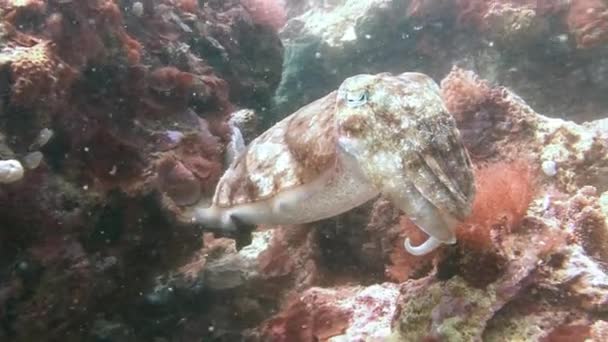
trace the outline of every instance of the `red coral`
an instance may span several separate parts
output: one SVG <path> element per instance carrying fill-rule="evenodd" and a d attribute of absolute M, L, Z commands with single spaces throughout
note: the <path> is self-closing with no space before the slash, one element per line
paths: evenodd
<path fill-rule="evenodd" d="M 484 159 L 497 152 L 500 142 L 506 139 L 513 141 L 517 133 L 522 132 L 528 127 L 526 119 L 531 110 L 507 89 L 503 87 L 493 87 L 486 81 L 479 78 L 474 72 L 461 69 L 454 66 L 451 71 L 441 82 L 441 92 L 446 106 L 457 122 L 464 143 L 474 159 Z M 512 148 L 515 144 L 503 145 L 499 147 L 504 152 Z"/>
<path fill-rule="evenodd" d="M 463 260 L 465 263 L 474 260 L 477 264 L 482 263 L 487 266 L 483 275 L 476 271 L 479 268 L 469 265 L 460 269 L 464 270 L 475 270 L 471 276 L 463 274 L 466 279 L 475 284 L 484 284 L 489 282 L 486 278 L 494 280 L 493 275 L 498 274 L 502 260 L 500 243 L 505 236 L 513 232 L 520 224 L 536 191 L 535 176 L 530 166 L 522 160 L 513 162 L 498 162 L 477 170 L 476 175 L 476 196 L 471 215 L 457 229 L 458 244 L 462 252 L 476 257 Z M 426 275 L 431 269 L 436 257 L 442 258 L 442 254 L 433 253 L 420 257 L 412 256 L 403 249 L 403 238 L 397 240 L 390 255 L 391 265 L 387 267 L 387 276 L 394 280 L 402 282 L 408 279 Z M 403 216 L 400 224 L 402 231 L 402 235 L 410 237 L 414 243 L 422 243 L 427 236 L 408 219 Z"/>
<path fill-rule="evenodd" d="M 253 19 L 259 24 L 269 26 L 277 30 L 283 27 L 287 19 L 283 0 L 242 0 L 242 3 L 250 13 Z"/>
<path fill-rule="evenodd" d="M 485 80 L 481 80 L 474 72 L 462 69 L 454 66 L 451 71 L 441 82 L 441 90 L 443 99 L 449 112 L 456 117 L 459 122 L 468 116 L 479 111 L 482 105 L 487 101 L 490 96 L 491 87 Z"/>
<path fill-rule="evenodd" d="M 142 45 L 135 39 L 130 36 L 125 32 L 123 32 L 118 36 L 122 39 L 124 46 L 127 60 L 130 65 L 134 65 L 139 64 L 141 59 L 141 55 Z"/>
<path fill-rule="evenodd" d="M 597 46 L 608 41 L 608 4 L 602 0 L 572 0 L 569 11 L 566 18 L 566 22 L 571 32 L 575 37 L 578 48 L 589 48 Z"/>
<path fill-rule="evenodd" d="M 192 13 L 196 13 L 199 9 L 198 1 L 196 0 L 177 0 L 177 4 L 176 2 L 177 7 L 183 11 Z"/>
<path fill-rule="evenodd" d="M 493 6 L 503 6 L 524 7 L 532 9 L 538 14 L 543 15 L 554 14 L 563 10 L 566 5 L 565 1 L 545 0 L 512 0 L 506 1 L 502 0 L 455 0 L 454 3 L 457 24 L 463 27 L 471 27 L 478 30 L 484 30 L 490 28 L 491 24 L 487 22 L 487 15 Z M 420 2 L 424 0 L 416 0 Z"/>
<path fill-rule="evenodd" d="M 293 235 L 294 232 L 287 230 L 282 227 L 278 227 L 273 233 L 269 248 L 262 252 L 259 259 L 259 268 L 262 274 L 272 277 L 282 276 L 288 274 L 289 274 L 295 270 L 297 259 L 292 257 L 293 255 L 292 246 L 290 246 L 289 241 L 288 234 Z M 296 229 L 295 233 L 306 233 L 301 229 Z M 308 238 L 305 235 L 299 240 L 304 241 Z"/>
<path fill-rule="evenodd" d="M 31 47 L 25 48 L 18 47 L 13 50 L 13 56 L 10 57 L 11 62 L 10 66 L 12 83 L 11 96 L 11 102 L 17 106 L 31 107 L 36 104 L 53 104 L 57 99 L 63 95 L 65 90 L 71 85 L 76 75 L 75 71 L 70 68 L 55 55 L 53 43 L 47 42 L 41 42 Z"/>
<path fill-rule="evenodd" d="M 100 15 L 100 20 L 107 24 L 111 30 L 119 39 L 122 43 L 124 52 L 130 65 L 134 65 L 139 63 L 141 56 L 142 45 L 135 39 L 130 36 L 125 29 L 122 14 L 118 5 L 112 1 L 108 1 L 106 0 L 96 9 Z"/>
<path fill-rule="evenodd" d="M 82 148 L 80 152 L 82 159 L 88 164 L 86 169 L 96 180 L 102 180 L 105 186 L 109 186 L 133 184 L 137 184 L 137 181 L 142 179 L 143 170 L 145 169 L 145 163 L 135 144 L 125 141 L 123 137 L 107 131 L 97 130 L 91 137 Z"/>
<path fill-rule="evenodd" d="M 181 71 L 175 67 L 171 66 L 165 66 L 167 67 L 156 68 L 150 75 L 149 84 L 151 88 L 160 92 L 174 92 L 182 95 L 186 92 L 188 92 L 194 84 L 194 76 L 193 74 Z"/>
<path fill-rule="evenodd" d="M 138 64 L 141 58 L 142 48 L 141 44 L 127 33 L 126 28 L 120 8 L 114 1 L 106 0 L 83 0 L 65 3 L 61 9 L 62 17 L 67 17 L 71 20 L 62 20 L 58 23 L 51 22 L 50 26 L 55 26 L 54 31 L 61 32 L 61 36 L 53 37 L 59 48 L 58 51 L 64 59 L 75 67 L 81 67 L 92 61 L 97 61 L 108 58 L 124 57 L 130 65 Z M 115 46 L 109 46 L 107 38 L 111 38 Z M 61 30 L 59 30 L 59 24 L 61 24 Z"/>
<path fill-rule="evenodd" d="M 509 234 L 520 224 L 536 191 L 535 175 L 529 164 L 522 160 L 508 162 L 504 161 L 491 164 L 476 171 L 476 194 L 471 216 L 459 227 L 457 234 L 459 243 L 466 250 L 486 251 L 492 249 L 501 234 Z"/>

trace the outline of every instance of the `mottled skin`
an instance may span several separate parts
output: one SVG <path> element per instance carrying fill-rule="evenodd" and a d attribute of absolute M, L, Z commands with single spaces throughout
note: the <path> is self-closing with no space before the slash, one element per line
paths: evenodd
<path fill-rule="evenodd" d="M 235 230 L 237 221 L 248 224 L 295 224 L 311 222 L 337 215 L 362 204 L 380 194 L 388 198 L 430 236 L 426 242 L 414 248 L 406 238 L 405 247 L 410 253 L 420 255 L 430 252 L 442 243 L 449 244 L 456 242 L 453 227 L 469 213 L 474 194 L 474 179 L 470 160 L 463 146 L 453 118 L 445 109 L 436 83 L 426 75 L 415 73 L 406 73 L 396 76 L 384 73 L 376 75 L 359 75 L 346 79 L 338 90 L 304 107 L 275 125 L 256 139 L 236 157 L 220 181 L 210 206 L 202 204 L 185 213 L 184 219 L 212 227 Z"/>

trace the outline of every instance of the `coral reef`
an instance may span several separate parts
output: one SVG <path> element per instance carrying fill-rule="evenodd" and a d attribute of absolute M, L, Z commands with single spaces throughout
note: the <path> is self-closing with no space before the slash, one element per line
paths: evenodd
<path fill-rule="evenodd" d="M 294 1 L 241 0 L 0 0 L 0 341 L 608 341 L 608 122 L 606 116 L 608 81 L 608 7 L 604 0 L 541 1 L 519 0 L 373 0 Z M 305 225 L 261 226 L 237 241 L 176 222 L 175 215 L 186 206 L 209 198 L 233 154 L 282 117 L 328 93 L 350 75 L 383 72 L 423 71 L 441 83 L 442 100 L 454 118 L 474 164 L 477 195 L 471 214 L 456 228 L 457 242 L 418 258 L 402 250 L 406 236 L 415 245 L 428 238 L 402 212 L 382 196 L 337 217 Z"/>
<path fill-rule="evenodd" d="M 0 294 L 0 339 L 20 341 L 43 340 L 150 340 L 160 335 L 145 328 L 150 318 L 144 314 L 151 304 L 137 294 L 154 284 L 157 275 L 185 264 L 204 242 L 196 228 L 178 227 L 171 223 L 171 207 L 192 203 L 212 191 L 223 170 L 225 144 L 230 140 L 229 114 L 244 105 L 259 110 L 270 102 L 270 95 L 279 82 L 282 46 L 274 29 L 258 22 L 238 1 L 202 4 L 197 1 L 154 0 L 144 1 L 85 0 L 81 1 L 38 0 L 30 1 L 5 0 L 0 2 L 1 33 L 0 60 L 0 161 L 2 165 L 0 195 Z"/>

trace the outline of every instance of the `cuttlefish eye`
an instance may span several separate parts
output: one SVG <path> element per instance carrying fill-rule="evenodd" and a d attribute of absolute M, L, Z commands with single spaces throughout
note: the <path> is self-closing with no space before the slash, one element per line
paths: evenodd
<path fill-rule="evenodd" d="M 358 92 L 347 92 L 346 95 L 346 102 L 349 107 L 357 107 L 363 105 L 367 102 L 368 96 L 366 91 L 362 91 Z"/>

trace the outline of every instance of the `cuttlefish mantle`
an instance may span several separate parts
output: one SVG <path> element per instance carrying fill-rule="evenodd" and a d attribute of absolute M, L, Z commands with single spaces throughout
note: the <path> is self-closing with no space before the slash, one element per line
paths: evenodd
<path fill-rule="evenodd" d="M 359 75 L 346 79 L 337 90 L 305 106 L 276 124 L 257 138 L 235 157 L 218 184 L 210 205 L 202 203 L 183 212 L 182 219 L 211 228 L 237 230 L 237 223 L 255 224 L 300 224 L 316 221 L 338 215 L 362 204 L 378 195 L 384 196 L 404 212 L 430 237 L 419 246 L 412 246 L 408 238 L 405 242 L 406 250 L 415 255 L 423 255 L 443 244 L 456 243 L 454 227 L 469 214 L 475 191 L 471 161 L 463 145 L 453 117 L 447 112 L 441 99 L 438 86 L 430 77 L 419 73 L 404 73 L 396 76 L 386 73 L 375 75 Z"/>

